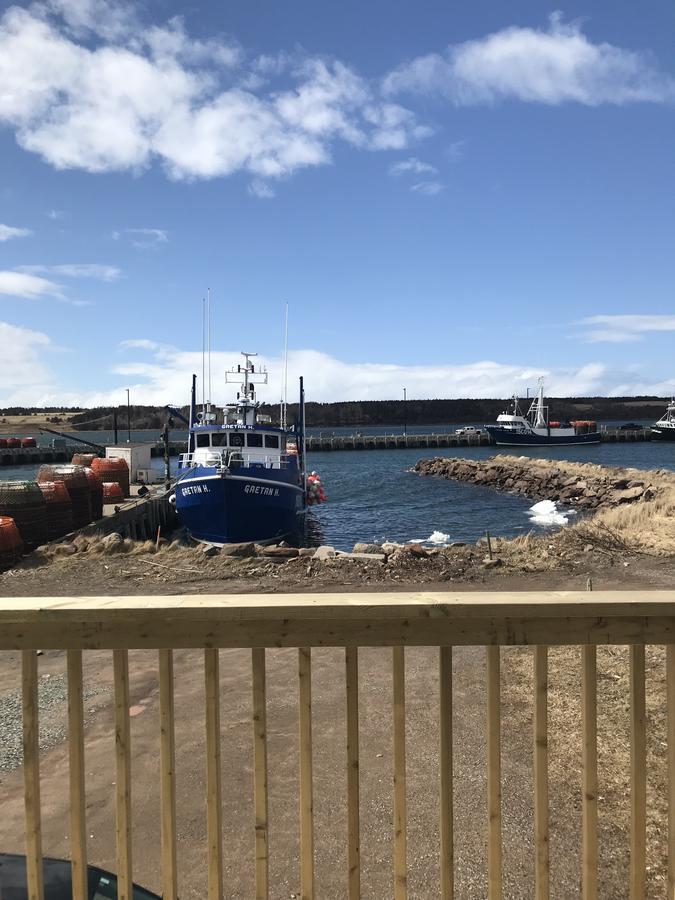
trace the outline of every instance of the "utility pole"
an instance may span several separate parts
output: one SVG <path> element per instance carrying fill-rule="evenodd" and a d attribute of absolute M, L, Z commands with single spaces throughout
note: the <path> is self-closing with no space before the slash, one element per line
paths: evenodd
<path fill-rule="evenodd" d="M 117 409 L 113 409 L 113 431 L 114 435 L 113 442 L 114 446 L 117 446 L 118 442 L 118 416 Z"/>
<path fill-rule="evenodd" d="M 130 401 L 130 389 L 126 389 L 127 397 L 127 423 L 128 437 L 127 442 L 131 444 L 131 424 Z"/>
<path fill-rule="evenodd" d="M 404 436 L 408 437 L 407 436 L 407 391 L 405 387 L 403 387 L 404 414 Z"/>

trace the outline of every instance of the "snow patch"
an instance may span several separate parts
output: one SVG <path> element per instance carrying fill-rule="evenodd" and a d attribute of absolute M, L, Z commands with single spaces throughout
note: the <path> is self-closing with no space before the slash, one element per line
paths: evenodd
<path fill-rule="evenodd" d="M 533 505 L 528 511 L 528 515 L 532 524 L 543 526 L 562 526 L 568 524 L 570 516 L 576 515 L 575 510 L 559 510 L 557 501 L 547 500 L 543 500 Z"/>

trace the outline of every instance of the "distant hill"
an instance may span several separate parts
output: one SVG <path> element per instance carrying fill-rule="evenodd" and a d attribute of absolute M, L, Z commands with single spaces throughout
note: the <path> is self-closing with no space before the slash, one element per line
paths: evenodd
<path fill-rule="evenodd" d="M 400 400 L 370 401 L 348 401 L 332 403 L 309 402 L 306 407 L 307 426 L 312 427 L 334 428 L 339 427 L 440 425 L 462 423 L 489 423 L 509 406 L 509 402 L 502 399 L 440 399 L 418 400 L 410 399 L 405 404 Z M 646 396 L 613 398 L 599 397 L 567 398 L 548 398 L 551 417 L 558 420 L 589 419 L 628 421 L 639 419 L 654 420 L 660 417 L 666 406 L 665 398 Z M 32 428 L 37 431 L 40 424 L 49 423 L 49 427 L 67 430 L 111 430 L 113 426 L 114 407 L 104 407 L 77 411 L 63 408 L 37 409 L 17 407 L 0 411 L 0 431 L 12 431 L 12 423 L 18 423 L 21 416 L 21 431 Z M 167 416 L 164 407 L 131 406 L 131 426 L 133 430 L 162 428 Z M 127 428 L 127 407 L 117 408 L 118 427 L 121 433 Z M 279 405 L 263 405 L 261 411 L 278 420 Z M 297 415 L 297 404 L 290 404 L 289 421 L 294 421 Z M 181 423 L 176 419 L 174 427 L 180 429 Z M 187 418 L 188 410 L 185 406 L 182 411 Z"/>

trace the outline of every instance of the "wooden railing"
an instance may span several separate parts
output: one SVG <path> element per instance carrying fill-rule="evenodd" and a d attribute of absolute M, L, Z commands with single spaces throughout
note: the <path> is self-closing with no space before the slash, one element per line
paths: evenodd
<path fill-rule="evenodd" d="M 439 705 L 439 893 L 443 900 L 453 897 L 456 878 L 453 802 L 453 646 L 486 647 L 487 871 L 488 898 L 502 897 L 501 645 L 533 645 L 533 780 L 535 897 L 539 900 L 549 897 L 548 646 L 581 645 L 582 768 L 580 782 L 582 841 L 580 884 L 584 900 L 608 895 L 598 882 L 598 757 L 596 645 L 621 644 L 630 646 L 630 899 L 645 897 L 646 818 L 645 644 L 666 645 L 668 805 L 668 899 L 675 893 L 675 592 L 661 592 L 471 593 L 430 593 L 144 597 L 3 600 L 0 604 L 0 650 L 22 650 L 23 740 L 26 856 L 30 898 L 43 898 L 37 649 L 67 650 L 70 838 L 74 899 L 86 899 L 85 748 L 83 717 L 83 651 L 112 650 L 114 679 L 114 710 L 116 851 L 120 898 L 132 897 L 131 778 L 133 751 L 130 740 L 129 649 L 158 650 L 161 853 L 162 889 L 165 900 L 177 900 L 179 862 L 176 837 L 176 769 L 173 650 L 199 647 L 204 653 L 205 690 L 206 828 L 209 900 L 228 896 L 223 886 L 220 689 L 220 648 L 251 649 L 254 800 L 250 839 L 255 846 L 255 897 L 269 896 L 270 829 L 268 795 L 266 648 L 298 648 L 299 798 L 301 897 L 315 897 L 312 708 L 312 648 L 344 647 L 347 821 L 344 896 L 361 897 L 359 696 L 368 686 L 359 683 L 359 647 L 392 647 L 393 777 L 392 897 L 402 900 L 408 893 L 406 754 L 406 647 L 438 648 L 439 696 L 428 701 Z"/>

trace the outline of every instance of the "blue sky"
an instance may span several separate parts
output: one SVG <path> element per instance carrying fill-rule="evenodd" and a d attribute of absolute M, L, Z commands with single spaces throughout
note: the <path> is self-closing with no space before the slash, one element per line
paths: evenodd
<path fill-rule="evenodd" d="M 136 402 L 185 402 L 191 371 L 201 371 L 202 296 L 212 288 L 214 400 L 226 399 L 222 374 L 240 349 L 259 350 L 271 371 L 268 399 L 278 399 L 284 301 L 290 304 L 290 375 L 305 374 L 311 399 L 330 400 L 411 396 L 506 396 L 546 376 L 550 394 L 669 393 L 674 390 L 675 286 L 673 156 L 675 89 L 672 43 L 675 10 L 670 2 L 651 2 L 648 13 L 631 3 L 568 2 L 562 9 L 542 2 L 449 4 L 440 2 L 234 3 L 184 6 L 150 0 L 139 6 L 96 0 L 47 0 L 2 8 L 0 32 L 0 403 L 95 403 L 123 401 L 128 386 Z"/>

